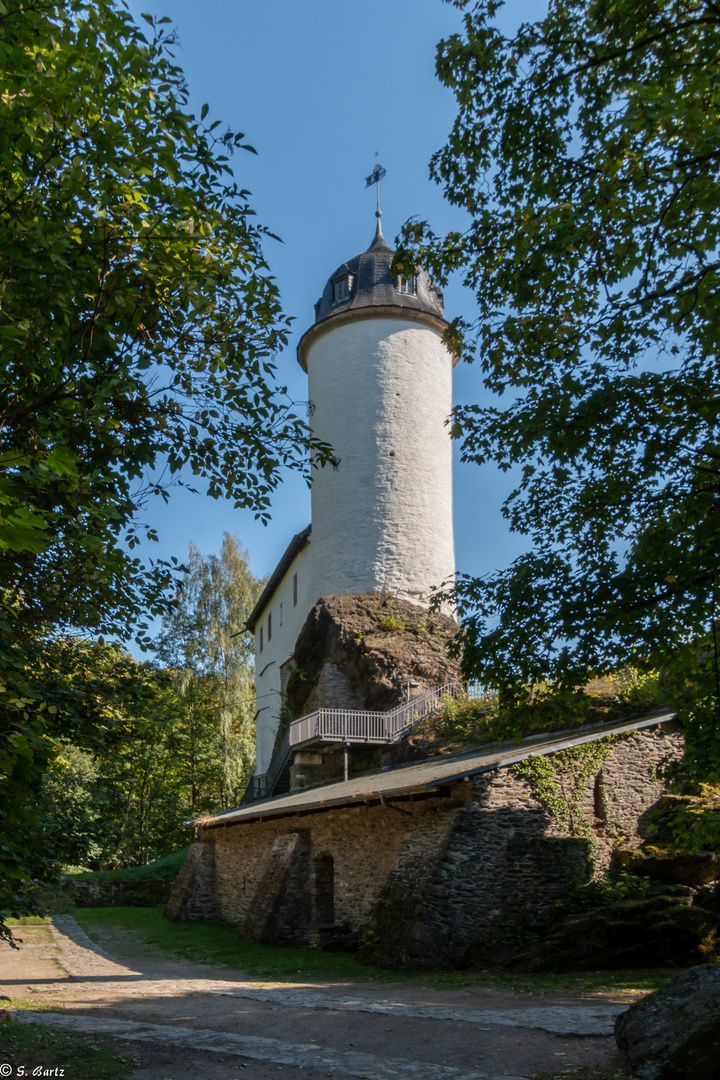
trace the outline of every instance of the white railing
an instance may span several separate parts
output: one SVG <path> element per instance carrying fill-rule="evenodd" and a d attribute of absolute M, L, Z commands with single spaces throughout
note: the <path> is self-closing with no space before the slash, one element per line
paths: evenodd
<path fill-rule="evenodd" d="M 449 681 L 385 712 L 367 710 L 319 709 L 289 724 L 266 772 L 251 776 L 243 803 L 269 796 L 293 749 L 303 744 L 315 741 L 386 745 L 400 741 L 422 720 L 435 711 L 445 695 L 457 698 L 472 696 L 466 685 L 459 681 Z"/>

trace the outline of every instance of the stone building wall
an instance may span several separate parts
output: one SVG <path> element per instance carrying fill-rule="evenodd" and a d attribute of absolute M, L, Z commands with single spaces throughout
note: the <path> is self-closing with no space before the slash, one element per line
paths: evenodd
<path fill-rule="evenodd" d="M 403 847 L 412 846 L 411 838 L 417 834 L 416 857 L 430 862 L 447 828 L 448 798 L 431 798 L 415 802 L 404 801 L 396 807 L 379 805 L 350 807 L 212 830 L 215 837 L 218 907 L 223 920 L 244 926 L 248 923 L 277 839 L 302 829 L 310 835 L 310 863 L 323 856 L 332 855 L 334 867 L 335 923 L 348 925 L 358 932 L 366 928 L 381 892 Z"/>
<path fill-rule="evenodd" d="M 681 726 L 677 723 L 666 723 L 653 728 L 638 731 L 619 740 L 603 765 L 599 776 L 589 782 L 584 808 L 586 816 L 591 820 L 594 814 L 598 828 L 597 838 L 600 846 L 599 868 L 604 869 L 609 865 L 614 845 L 619 840 L 632 843 L 640 839 L 651 807 L 660 797 L 665 789 L 661 780 L 657 778 L 657 768 L 665 758 L 679 759 L 683 754 L 684 741 Z"/>
<path fill-rule="evenodd" d="M 192 844 L 185 861 L 173 885 L 164 913 L 166 918 L 182 920 L 210 920 L 218 918 L 220 914 L 217 898 L 215 850 L 214 838 L 211 836 Z"/>
<path fill-rule="evenodd" d="M 655 778 L 656 767 L 665 757 L 678 757 L 682 752 L 682 734 L 669 723 L 619 739 L 600 771 L 588 781 L 582 810 L 592 829 L 596 847 L 592 853 L 583 841 L 570 840 L 534 798 L 530 785 L 507 768 L 475 777 L 471 802 L 460 814 L 444 856 L 440 861 L 408 952 L 408 958 L 423 956 L 430 967 L 443 961 L 459 963 L 473 942 L 490 936 L 505 924 L 532 925 L 541 922 L 555 903 L 572 884 L 586 879 L 593 869 L 602 872 L 609 868 L 615 843 L 621 837 L 638 841 L 647 813 L 663 792 L 663 784 Z M 605 798 L 599 798 L 600 784 L 605 788 Z"/>
<path fill-rule="evenodd" d="M 170 896 L 174 882 L 172 878 L 141 880 L 101 880 L 89 878 L 91 880 L 60 878 L 60 886 L 77 908 L 132 906 L 144 907 L 164 904 Z"/>
<path fill-rule="evenodd" d="M 313 896 L 314 870 L 322 859 L 325 874 L 331 857 L 335 924 L 345 924 L 362 937 L 360 958 L 392 967 L 440 967 L 460 963 L 478 943 L 496 938 L 507 925 L 537 926 L 571 885 L 587 879 L 591 869 L 588 841 L 568 837 L 534 798 L 530 785 L 507 767 L 476 775 L 472 780 L 454 782 L 443 796 L 389 801 L 388 805 L 357 805 L 211 829 L 204 834 L 213 839 L 217 912 L 222 919 L 240 926 L 243 933 L 261 940 L 308 940 L 318 919 Z M 663 791 L 653 772 L 661 759 L 681 753 L 682 735 L 670 725 L 659 725 L 619 740 L 597 776 L 589 779 L 583 807 L 593 831 L 598 866 L 607 868 L 617 839 L 638 839 L 647 813 Z M 199 908 L 189 887 L 182 917 L 194 917 Z M 199 868 L 206 868 L 197 893 L 207 894 L 209 858 L 195 860 Z"/>

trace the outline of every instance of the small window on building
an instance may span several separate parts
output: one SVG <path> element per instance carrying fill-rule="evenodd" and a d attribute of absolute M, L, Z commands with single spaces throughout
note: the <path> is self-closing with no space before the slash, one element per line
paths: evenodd
<path fill-rule="evenodd" d="M 267 639 L 269 644 L 272 637 L 272 616 L 269 612 L 267 622 Z"/>
<path fill-rule="evenodd" d="M 297 572 L 293 576 L 293 607 L 297 606 L 298 596 L 298 585 Z"/>
<path fill-rule="evenodd" d="M 397 286 L 399 292 L 405 294 L 416 295 L 417 291 L 417 275 L 413 275 L 406 278 L 398 277 Z"/>
<path fill-rule="evenodd" d="M 334 302 L 336 303 L 349 298 L 352 284 L 352 275 L 348 274 L 334 282 Z"/>
<path fill-rule="evenodd" d="M 283 624 L 283 605 L 284 604 L 280 603 L 279 608 L 279 625 L 282 626 Z"/>
<path fill-rule="evenodd" d="M 264 627 L 260 626 L 259 635 L 259 652 L 262 653 L 263 649 L 263 628 Z"/>

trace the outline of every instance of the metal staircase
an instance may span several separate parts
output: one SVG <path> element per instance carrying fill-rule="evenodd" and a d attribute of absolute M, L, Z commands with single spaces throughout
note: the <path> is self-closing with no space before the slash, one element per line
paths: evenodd
<path fill-rule="evenodd" d="M 301 747 L 319 743 L 347 745 L 390 745 L 400 742 L 424 719 L 437 709 L 443 698 L 448 695 L 456 699 L 468 696 L 468 688 L 461 681 L 450 681 L 432 689 L 388 711 L 319 709 L 289 724 L 266 772 L 252 775 L 240 805 L 272 796 L 279 787 L 289 790 L 290 755 Z"/>

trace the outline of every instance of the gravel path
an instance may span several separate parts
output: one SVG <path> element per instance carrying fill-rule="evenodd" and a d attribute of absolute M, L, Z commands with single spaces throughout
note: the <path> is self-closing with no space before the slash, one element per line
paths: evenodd
<path fill-rule="evenodd" d="M 200 965 L 113 945 L 113 956 L 90 939 L 70 916 L 54 918 L 51 937 L 44 928 L 22 927 L 24 941 L 17 953 L 0 946 L 0 979 L 8 996 L 41 999 L 44 1006 L 57 1002 L 58 1011 L 17 1013 L 22 1022 L 54 1025 L 110 1035 L 138 1049 L 133 1080 L 205 1080 L 228 1075 L 228 1070 L 248 1069 L 247 1076 L 263 1080 L 283 1069 L 286 1078 L 350 1077 L 371 1080 L 520 1080 L 537 1072 L 567 1069 L 581 1065 L 611 1067 L 617 1063 L 611 1029 L 615 1018 L 627 1006 L 602 1002 L 558 1003 L 494 991 L 438 991 L 403 985 L 267 984 L 236 978 L 233 971 Z"/>

